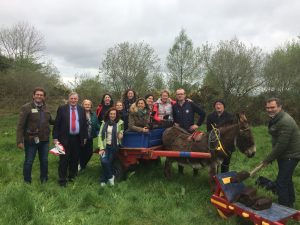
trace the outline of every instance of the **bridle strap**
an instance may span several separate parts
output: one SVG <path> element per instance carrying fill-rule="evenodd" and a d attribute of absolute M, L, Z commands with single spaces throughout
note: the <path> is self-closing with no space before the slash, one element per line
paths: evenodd
<path fill-rule="evenodd" d="M 213 129 L 213 131 L 217 140 L 218 145 L 217 146 L 215 149 L 217 151 L 222 151 L 227 157 L 228 155 L 225 150 L 221 142 L 220 138 L 218 134 L 219 132 L 217 128 L 212 124 L 211 125 Z"/>

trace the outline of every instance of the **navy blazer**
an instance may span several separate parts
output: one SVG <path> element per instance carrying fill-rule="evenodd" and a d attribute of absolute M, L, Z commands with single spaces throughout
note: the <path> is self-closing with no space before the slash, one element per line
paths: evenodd
<path fill-rule="evenodd" d="M 70 108 L 69 103 L 65 105 L 61 106 L 58 108 L 54 126 L 53 129 L 53 139 L 58 139 L 58 140 L 61 144 L 65 146 L 68 145 L 69 140 L 70 126 Z M 87 139 L 88 134 L 87 133 L 86 115 L 84 109 L 79 105 L 77 105 L 77 109 L 79 118 L 79 124 L 80 130 L 79 132 L 81 145 L 85 144 L 84 143 L 84 139 Z"/>

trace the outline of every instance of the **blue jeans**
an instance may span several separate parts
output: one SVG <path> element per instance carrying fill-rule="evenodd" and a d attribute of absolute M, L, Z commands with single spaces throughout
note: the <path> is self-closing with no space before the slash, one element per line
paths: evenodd
<path fill-rule="evenodd" d="M 278 203 L 292 208 L 295 201 L 295 195 L 294 186 L 292 180 L 292 176 L 297 165 L 299 161 L 298 159 L 278 159 L 277 161 L 278 165 L 278 169 L 279 169 L 276 181 L 275 180 L 277 195 L 278 193 Z"/>
<path fill-rule="evenodd" d="M 25 144 L 25 159 L 23 169 L 24 182 L 31 183 L 32 178 L 31 177 L 32 167 L 36 154 L 37 150 L 38 152 L 40 164 L 40 178 L 41 182 L 44 182 L 48 180 L 48 155 L 49 141 L 41 141 L 41 142 L 37 144 L 28 142 L 25 141 L 24 146 Z"/>
<path fill-rule="evenodd" d="M 113 166 L 112 164 L 116 154 L 117 150 L 117 149 L 107 145 L 105 150 L 105 154 L 104 157 L 100 157 L 100 159 L 102 166 L 103 172 L 100 178 L 100 182 L 102 182 L 106 183 L 108 180 L 108 179 L 112 178 L 113 174 Z"/>

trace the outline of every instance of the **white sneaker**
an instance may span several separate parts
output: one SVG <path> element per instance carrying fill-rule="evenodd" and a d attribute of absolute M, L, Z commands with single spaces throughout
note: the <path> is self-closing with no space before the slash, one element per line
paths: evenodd
<path fill-rule="evenodd" d="M 113 174 L 112 178 L 108 179 L 108 183 L 112 186 L 114 186 L 114 182 L 115 176 Z"/>
<path fill-rule="evenodd" d="M 106 186 L 106 183 L 102 182 L 100 184 L 101 188 L 102 187 Z"/>

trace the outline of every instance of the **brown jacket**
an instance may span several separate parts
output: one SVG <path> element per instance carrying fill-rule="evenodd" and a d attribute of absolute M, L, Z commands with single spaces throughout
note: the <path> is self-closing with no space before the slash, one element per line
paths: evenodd
<path fill-rule="evenodd" d="M 49 141 L 50 129 L 49 125 L 54 124 L 54 120 L 52 118 L 50 113 L 45 104 L 42 107 L 40 111 L 39 112 L 34 102 L 31 102 L 26 104 L 22 106 L 20 110 L 19 119 L 17 127 L 17 144 L 22 143 L 24 143 L 24 141 L 32 142 L 34 137 L 38 136 L 40 141 Z"/>
<path fill-rule="evenodd" d="M 129 122 L 128 126 L 130 131 L 143 132 L 143 128 L 146 127 L 148 127 L 149 129 L 150 115 L 148 110 L 147 113 L 145 115 L 141 116 L 138 114 L 138 109 L 135 104 L 132 104 L 130 108 L 129 115 Z"/>

